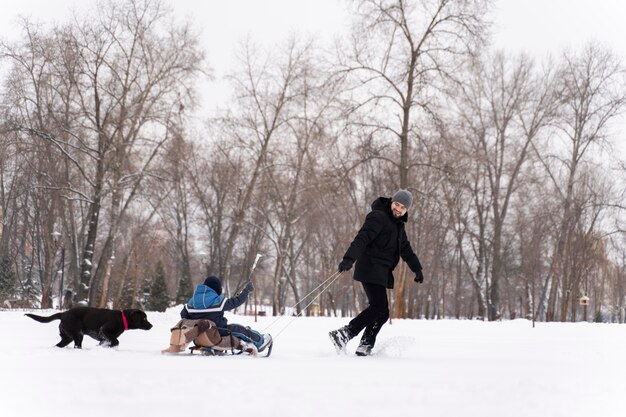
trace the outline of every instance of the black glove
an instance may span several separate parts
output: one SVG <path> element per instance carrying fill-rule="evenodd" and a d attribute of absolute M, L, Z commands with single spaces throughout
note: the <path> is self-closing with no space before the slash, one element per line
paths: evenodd
<path fill-rule="evenodd" d="M 243 292 L 249 293 L 248 294 L 253 292 L 254 291 L 254 287 L 252 283 L 252 281 L 248 281 L 247 285 L 244 287 Z"/>
<path fill-rule="evenodd" d="M 414 280 L 417 283 L 423 283 L 424 279 L 424 278 L 421 268 L 416 274 Z"/>
<path fill-rule="evenodd" d="M 351 269 L 354 262 L 352 259 L 348 258 L 343 258 L 343 259 L 339 264 L 338 268 L 338 272 L 342 273 Z"/>

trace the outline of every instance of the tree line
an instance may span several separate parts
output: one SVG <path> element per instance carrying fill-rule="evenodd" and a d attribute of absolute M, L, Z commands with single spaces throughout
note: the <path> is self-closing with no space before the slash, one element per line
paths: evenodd
<path fill-rule="evenodd" d="M 416 286 L 404 263 L 395 270 L 396 286 L 392 292 L 392 317 L 454 318 L 625 321 L 626 259 L 622 221 L 624 163 L 612 146 L 626 101 L 625 72 L 618 55 L 594 43 L 541 60 L 494 50 L 489 45 L 489 0 L 359 0 L 351 3 L 353 20 L 350 34 L 331 49 L 294 36 L 268 51 L 248 40 L 237 50 L 239 63 L 228 79 L 234 93 L 228 103 L 197 118 L 199 80 L 208 76 L 209 63 L 191 22 L 174 21 L 169 5 L 159 0 L 108 1 L 94 10 L 64 23 L 41 26 L 24 20 L 19 41 L 0 43 L 0 61 L 7 69 L 1 88 L 0 153 L 0 299 L 21 306 L 49 308 L 67 293 L 72 302 L 102 307 L 141 307 L 162 310 L 168 305 L 184 302 L 208 272 L 222 277 L 226 292 L 235 293 L 247 280 L 257 254 L 264 255 L 255 273 L 257 297 L 270 314 L 352 315 L 365 300 L 350 278 L 342 275 L 303 312 L 304 301 L 322 290 L 376 197 L 407 188 L 416 196 L 406 231 L 424 268 L 425 284 Z"/>

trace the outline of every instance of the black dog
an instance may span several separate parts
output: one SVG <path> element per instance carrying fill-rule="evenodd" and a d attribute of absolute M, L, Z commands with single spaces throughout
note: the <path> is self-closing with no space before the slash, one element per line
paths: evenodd
<path fill-rule="evenodd" d="M 46 317 L 30 314 L 25 315 L 39 322 L 46 323 L 59 319 L 61 320 L 59 327 L 61 340 L 56 346 L 63 348 L 74 340 L 74 348 L 81 348 L 84 333 L 89 336 L 99 341 L 101 345 L 116 346 L 120 343 L 117 338 L 126 330 L 133 329 L 141 329 L 148 330 L 152 328 L 152 324 L 148 322 L 146 314 L 142 311 L 137 309 L 115 310 L 102 309 L 90 307 L 78 307 Z"/>

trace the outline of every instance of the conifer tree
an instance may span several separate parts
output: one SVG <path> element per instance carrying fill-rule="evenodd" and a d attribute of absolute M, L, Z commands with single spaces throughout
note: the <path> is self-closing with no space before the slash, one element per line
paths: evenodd
<path fill-rule="evenodd" d="M 183 274 L 179 283 L 176 296 L 176 304 L 182 304 L 186 303 L 191 296 L 193 292 L 193 290 L 190 278 L 187 274 Z"/>
<path fill-rule="evenodd" d="M 119 307 L 122 309 L 126 309 L 135 308 L 140 304 L 138 300 L 133 300 L 133 286 L 132 279 L 127 279 L 124 284 L 122 295 L 120 299 L 120 303 Z"/>
<path fill-rule="evenodd" d="M 149 295 L 147 305 L 148 310 L 164 312 L 169 306 L 170 301 L 167 292 L 165 274 L 162 262 L 160 260 L 156 266 L 151 282 Z"/>
<path fill-rule="evenodd" d="M 0 256 L 0 299 L 4 299 L 11 298 L 14 294 L 17 282 L 16 276 L 12 268 L 10 259 L 5 253 Z"/>

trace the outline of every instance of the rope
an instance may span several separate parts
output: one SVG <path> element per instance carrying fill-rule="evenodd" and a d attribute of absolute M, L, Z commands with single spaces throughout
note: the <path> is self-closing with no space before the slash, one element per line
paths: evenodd
<path fill-rule="evenodd" d="M 310 292 L 302 298 L 302 300 L 291 307 L 289 307 L 293 309 L 303 302 L 312 294 L 318 289 L 323 286 L 324 287 L 316 296 L 312 298 L 310 302 L 295 316 L 273 337 L 274 340 L 288 327 L 299 317 L 303 314 L 303 312 L 333 284 L 340 276 L 342 272 L 337 271 L 316 287 Z M 267 326 L 263 331 L 263 333 L 279 321 L 288 316 L 280 316 Z"/>
<path fill-rule="evenodd" d="M 322 286 L 324 285 L 330 280 L 334 278 L 336 279 L 340 273 L 336 272 L 333 274 L 307 294 L 306 295 L 302 297 L 301 301 L 288 308 L 293 309 L 295 309 L 298 305 L 305 301 L 310 295 Z M 277 322 L 286 316 L 278 316 L 275 320 L 268 325 L 263 331 L 264 332 L 268 329 L 270 328 Z"/>

